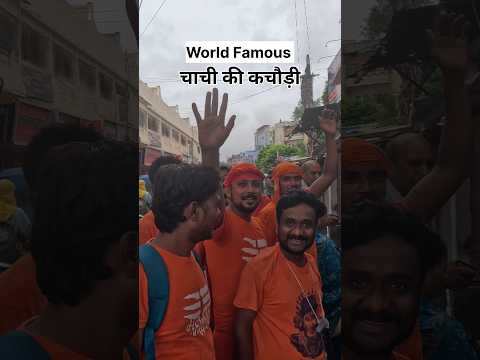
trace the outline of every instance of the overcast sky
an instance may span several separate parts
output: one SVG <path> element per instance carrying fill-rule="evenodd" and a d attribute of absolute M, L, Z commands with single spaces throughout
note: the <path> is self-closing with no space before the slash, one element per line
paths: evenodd
<path fill-rule="evenodd" d="M 195 120 L 191 111 L 191 102 L 197 102 L 202 110 L 206 91 L 210 90 L 208 85 L 187 85 L 178 81 L 178 72 L 205 68 L 205 65 L 185 64 L 184 45 L 186 41 L 217 40 L 282 40 L 298 41 L 300 63 L 295 64 L 303 73 L 305 66 L 305 55 L 310 52 L 312 67 L 315 73 L 319 74 L 314 83 L 314 99 L 321 96 L 327 74 L 326 69 L 333 58 L 319 59 L 321 57 L 336 54 L 340 47 L 340 41 L 332 42 L 325 48 L 326 41 L 340 39 L 340 1 L 336 0 L 310 1 L 306 0 L 310 45 L 307 39 L 304 5 L 304 1 L 296 0 L 297 16 L 296 22 L 294 0 L 258 0 L 254 1 L 216 0 L 201 1 L 195 0 L 167 0 L 144 34 L 140 38 L 140 78 L 152 86 L 160 85 L 163 98 L 168 105 L 179 105 L 182 116 L 189 116 L 193 125 Z M 300 98 L 300 87 L 296 86 L 288 89 L 285 85 L 248 98 L 251 95 L 272 87 L 271 84 L 254 85 L 244 82 L 243 85 L 232 86 L 221 83 L 216 85 L 221 93 L 228 92 L 231 99 L 228 113 L 237 115 L 236 127 L 220 152 L 223 160 L 235 153 L 254 148 L 254 132 L 259 126 L 289 119 Z M 142 33 L 155 12 L 164 0 L 143 0 L 140 11 L 140 33 Z M 251 65 L 245 64 L 240 67 L 245 71 L 261 69 L 265 71 L 271 70 L 276 64 L 262 65 Z M 217 65 L 216 70 L 221 71 L 227 67 Z M 288 69 L 290 65 L 283 64 L 280 68 Z"/>

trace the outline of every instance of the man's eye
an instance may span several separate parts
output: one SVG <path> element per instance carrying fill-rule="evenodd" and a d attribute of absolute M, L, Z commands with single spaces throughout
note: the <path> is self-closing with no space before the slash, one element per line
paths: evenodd
<path fill-rule="evenodd" d="M 391 288 L 395 291 L 400 292 L 404 292 L 408 290 L 408 288 L 409 288 L 407 283 L 402 281 L 393 281 L 390 285 Z"/>
<path fill-rule="evenodd" d="M 368 284 L 366 280 L 356 279 L 354 279 L 350 281 L 350 286 L 355 289 L 358 290 L 362 290 L 367 288 Z"/>

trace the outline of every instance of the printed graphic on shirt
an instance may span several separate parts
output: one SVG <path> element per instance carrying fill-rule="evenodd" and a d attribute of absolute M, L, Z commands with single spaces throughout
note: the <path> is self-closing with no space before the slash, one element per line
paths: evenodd
<path fill-rule="evenodd" d="M 253 240 L 249 238 L 244 238 L 243 240 L 247 243 L 249 247 L 246 247 L 242 248 L 242 259 L 247 262 L 248 262 L 252 259 L 257 255 L 259 254 L 260 250 L 267 247 L 267 241 L 264 239 L 257 240 Z"/>
<path fill-rule="evenodd" d="M 184 299 L 191 304 L 185 307 L 184 306 L 186 324 L 185 325 L 186 332 L 192 336 L 203 336 L 209 327 L 210 317 L 210 306 L 211 300 L 208 285 L 206 285 L 197 291 L 188 295 Z"/>
<path fill-rule="evenodd" d="M 323 336 L 317 332 L 317 318 L 311 308 L 318 314 L 319 303 L 317 294 L 315 291 L 311 291 L 306 297 L 300 295 L 297 301 L 296 312 L 294 319 L 294 326 L 299 332 L 291 335 L 290 338 L 291 342 L 299 353 L 304 357 L 313 359 L 322 354 L 325 350 L 325 346 Z"/>

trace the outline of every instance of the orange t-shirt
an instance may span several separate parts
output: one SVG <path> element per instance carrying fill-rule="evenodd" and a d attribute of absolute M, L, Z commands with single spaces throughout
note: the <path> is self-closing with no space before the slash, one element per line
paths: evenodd
<path fill-rule="evenodd" d="M 154 212 L 150 211 L 145 214 L 143 218 L 139 220 L 139 245 L 144 245 L 150 240 L 154 238 L 158 235 L 159 231 L 155 224 Z"/>
<path fill-rule="evenodd" d="M 0 275 L 0 309 L 2 309 L 2 315 L 0 318 L 0 335 L 16 329 L 26 321 L 39 314 L 43 311 L 47 304 L 47 300 L 43 295 L 36 282 L 36 269 L 34 261 L 31 255 L 25 255 L 18 260 L 7 270 Z"/>
<path fill-rule="evenodd" d="M 225 212 L 223 224 L 220 229 L 215 232 L 214 238 L 203 242 L 204 254 L 212 293 L 214 318 L 215 324 L 214 336 L 216 360 L 229 360 L 234 358 L 234 320 L 235 310 L 233 303 L 241 273 L 246 263 L 258 254 L 261 250 L 272 244 L 267 244 L 263 231 L 257 219 L 252 219 L 249 223 L 237 215 L 228 207 Z"/>
<path fill-rule="evenodd" d="M 277 241 L 278 243 L 277 228 L 276 205 L 274 201 L 269 202 L 258 215 L 257 217 L 263 229 L 266 239 L 269 244 L 275 244 Z M 317 259 L 317 250 L 316 245 L 314 242 L 311 247 L 306 251 L 315 258 L 315 262 Z"/>
<path fill-rule="evenodd" d="M 262 195 L 260 203 L 255 210 L 252 216 L 258 216 L 259 213 L 271 202 L 272 202 L 271 198 L 265 195 Z"/>
<path fill-rule="evenodd" d="M 234 304 L 237 308 L 251 310 L 256 312 L 256 317 L 253 324 L 253 338 L 254 360 L 261 360 L 277 359 L 281 360 L 300 359 L 326 359 L 324 338 L 316 332 L 317 322 L 314 311 L 319 319 L 324 318 L 321 289 L 322 285 L 321 278 L 315 262 L 311 256 L 307 254 L 307 265 L 299 267 L 287 260 L 280 249 L 279 244 L 265 250 L 245 266 L 242 274 Z"/>
<path fill-rule="evenodd" d="M 178 256 L 169 252 L 150 241 L 150 243 L 161 255 L 167 268 L 169 281 L 169 293 L 168 306 L 162 323 L 155 335 L 156 359 L 167 360 L 214 360 L 215 357 L 212 332 L 210 326 L 210 294 L 207 282 L 204 274 L 193 256 L 185 257 Z M 148 287 L 147 278 L 142 265 L 140 263 L 139 268 L 139 328 L 145 328 L 148 318 Z"/>
<path fill-rule="evenodd" d="M 396 355 L 401 355 L 405 357 L 410 360 L 423 360 L 423 354 L 422 339 L 419 322 L 417 321 L 416 325 L 411 335 L 404 341 L 395 348 Z"/>
<path fill-rule="evenodd" d="M 41 336 L 35 335 L 31 333 L 22 327 L 20 327 L 19 330 L 25 332 L 35 340 L 38 344 L 49 356 L 50 360 L 93 360 L 93 359 L 84 355 L 75 352 L 45 337 Z M 124 350 L 122 358 L 124 360 L 131 360 L 127 350 Z"/>

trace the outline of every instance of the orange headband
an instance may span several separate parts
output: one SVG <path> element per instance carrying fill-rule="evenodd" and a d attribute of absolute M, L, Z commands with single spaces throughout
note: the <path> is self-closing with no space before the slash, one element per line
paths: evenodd
<path fill-rule="evenodd" d="M 264 175 L 255 165 L 247 163 L 240 163 L 233 166 L 228 173 L 225 178 L 224 183 L 224 187 L 230 187 L 232 184 L 234 182 L 241 179 L 249 179 L 262 180 L 264 179 Z"/>

